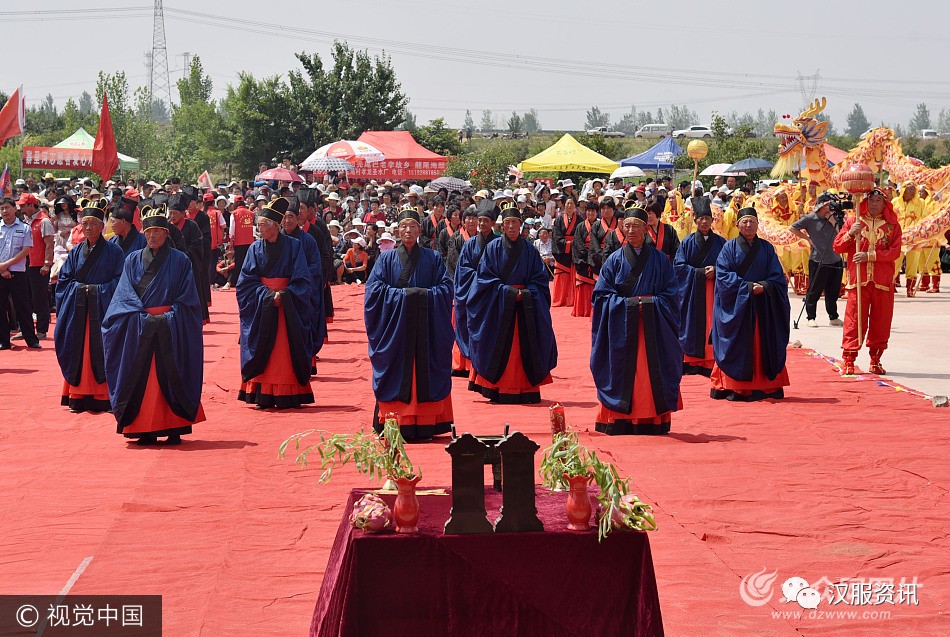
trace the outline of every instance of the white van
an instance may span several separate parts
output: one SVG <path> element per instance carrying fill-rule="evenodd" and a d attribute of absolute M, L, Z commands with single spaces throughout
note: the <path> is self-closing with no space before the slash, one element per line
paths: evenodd
<path fill-rule="evenodd" d="M 640 128 L 635 134 L 635 138 L 652 138 L 659 139 L 668 136 L 672 133 L 672 128 L 669 124 L 658 123 L 656 124 L 647 124 Z"/>
<path fill-rule="evenodd" d="M 937 139 L 939 136 L 938 131 L 931 129 L 922 129 L 919 135 L 921 139 Z"/>

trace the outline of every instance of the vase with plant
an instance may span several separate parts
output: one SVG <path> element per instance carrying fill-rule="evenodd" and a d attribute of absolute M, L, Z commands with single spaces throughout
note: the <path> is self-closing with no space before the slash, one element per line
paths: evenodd
<path fill-rule="evenodd" d="M 572 489 L 580 476 L 589 476 L 584 482 L 592 481 L 599 488 L 595 498 L 597 505 L 598 538 L 600 542 L 614 529 L 657 530 L 651 507 L 630 492 L 629 478 L 621 478 L 614 465 L 600 460 L 594 452 L 580 443 L 575 430 L 554 433 L 552 445 L 544 451 L 539 472 L 541 476 L 543 486 L 553 491 Z"/>
<path fill-rule="evenodd" d="M 405 443 L 395 414 L 386 418 L 381 433 L 362 431 L 350 434 L 333 434 L 317 429 L 312 429 L 292 435 L 279 446 L 279 457 L 283 459 L 292 441 L 299 453 L 294 462 L 306 466 L 310 454 L 316 451 L 320 458 L 321 473 L 318 483 L 323 484 L 329 480 L 335 468 L 352 462 L 358 472 L 378 480 L 391 480 L 396 484 L 397 496 L 393 511 L 397 533 L 416 533 L 419 516 L 419 504 L 415 494 L 415 487 L 422 477 L 421 469 L 413 465 L 406 452 Z M 319 436 L 319 441 L 301 450 L 301 440 L 311 436 Z"/>

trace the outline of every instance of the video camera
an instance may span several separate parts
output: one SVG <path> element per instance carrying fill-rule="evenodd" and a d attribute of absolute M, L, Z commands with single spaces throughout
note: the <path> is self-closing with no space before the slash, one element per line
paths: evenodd
<path fill-rule="evenodd" d="M 831 200 L 829 204 L 834 220 L 835 226 L 840 228 L 844 224 L 845 218 L 845 210 L 854 210 L 854 204 L 849 195 L 841 196 L 843 195 L 830 194 Z"/>

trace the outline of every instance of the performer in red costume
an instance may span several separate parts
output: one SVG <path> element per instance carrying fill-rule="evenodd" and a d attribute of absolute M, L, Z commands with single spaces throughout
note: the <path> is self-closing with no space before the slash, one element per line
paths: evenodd
<path fill-rule="evenodd" d="M 893 314 L 895 287 L 895 261 L 901 258 L 901 228 L 892 204 L 882 190 L 875 188 L 860 206 L 858 218 L 850 217 L 836 237 L 833 246 L 836 252 L 847 255 L 848 283 L 842 346 L 844 363 L 842 371 L 843 375 L 854 375 L 854 362 L 862 345 L 858 337 L 858 320 L 859 314 L 871 360 L 870 372 L 874 374 L 886 374 L 880 360 L 888 342 Z M 861 287 L 861 303 L 858 307 L 857 286 L 859 275 Z"/>

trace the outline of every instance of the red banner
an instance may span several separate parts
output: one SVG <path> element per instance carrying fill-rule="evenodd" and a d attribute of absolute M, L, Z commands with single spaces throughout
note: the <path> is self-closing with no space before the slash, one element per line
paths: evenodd
<path fill-rule="evenodd" d="M 23 169 L 70 169 L 92 171 L 92 150 L 44 147 L 24 147 L 22 151 Z"/>
<path fill-rule="evenodd" d="M 425 161 L 417 160 L 388 160 L 360 166 L 346 173 L 349 179 L 361 181 L 370 179 L 399 180 L 431 180 L 443 175 L 448 159 L 440 160 Z M 322 175 L 324 172 L 315 172 L 316 175 Z"/>

